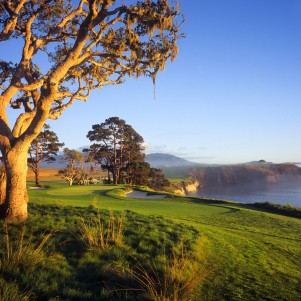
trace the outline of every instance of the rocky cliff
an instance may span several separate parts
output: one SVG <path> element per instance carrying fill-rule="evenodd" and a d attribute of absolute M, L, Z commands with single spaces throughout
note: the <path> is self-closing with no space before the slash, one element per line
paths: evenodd
<path fill-rule="evenodd" d="M 184 196 L 190 194 L 188 193 L 192 193 L 196 192 L 199 186 L 199 184 L 198 182 L 191 179 L 187 179 L 189 180 L 179 181 L 181 182 L 175 182 L 171 183 L 171 191 L 172 193 Z"/>
<path fill-rule="evenodd" d="M 191 172 L 191 178 L 192 182 L 198 183 L 200 187 L 205 187 L 222 185 L 245 184 L 253 182 L 271 183 L 272 182 L 276 183 L 283 180 L 296 179 L 301 179 L 301 168 L 293 164 L 276 164 L 261 162 L 255 163 L 235 165 L 230 165 L 214 167 L 206 167 L 195 169 Z"/>

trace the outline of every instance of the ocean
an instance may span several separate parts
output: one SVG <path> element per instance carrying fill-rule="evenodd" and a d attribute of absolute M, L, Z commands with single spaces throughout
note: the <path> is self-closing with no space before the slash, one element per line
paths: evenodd
<path fill-rule="evenodd" d="M 278 204 L 289 204 L 294 206 L 301 207 L 301 180 L 289 181 L 281 183 L 272 183 L 264 185 L 259 183 L 250 184 L 244 185 L 235 185 L 212 187 L 201 188 L 195 193 L 188 195 L 191 196 L 220 199 L 225 200 L 229 200 L 242 203 L 267 202 L 270 202 Z"/>

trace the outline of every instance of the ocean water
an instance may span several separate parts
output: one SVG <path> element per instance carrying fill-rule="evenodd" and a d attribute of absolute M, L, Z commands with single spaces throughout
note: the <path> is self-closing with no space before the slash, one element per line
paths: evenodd
<path fill-rule="evenodd" d="M 267 202 L 270 202 L 278 204 L 289 204 L 294 206 L 301 207 L 301 180 L 291 180 L 286 182 L 278 183 L 265 184 L 257 183 L 238 185 L 224 186 L 201 188 L 195 193 L 189 195 L 194 196 L 200 197 L 220 199 L 225 200 L 229 200 L 242 203 Z"/>

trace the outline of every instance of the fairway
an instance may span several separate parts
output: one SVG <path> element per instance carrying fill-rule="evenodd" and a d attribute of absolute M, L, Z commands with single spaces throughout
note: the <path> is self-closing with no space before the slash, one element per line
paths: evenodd
<path fill-rule="evenodd" d="M 75 186 L 69 187 L 63 184 L 49 182 L 50 188 L 43 190 L 30 190 L 30 199 L 32 203 L 43 204 L 57 204 L 61 206 L 69 206 L 86 207 L 92 205 L 97 208 L 124 211 L 129 210 L 146 216 L 161 216 L 179 224 L 185 224 L 193 227 L 199 231 L 206 242 L 204 246 L 206 253 L 206 267 L 210 272 L 202 287 L 202 295 L 205 300 L 299 300 L 300 294 L 301 264 L 300 260 L 301 256 L 301 220 L 259 211 L 245 205 L 233 203 L 204 201 L 205 200 L 171 196 L 161 199 L 140 199 L 124 197 L 124 193 L 128 188 L 121 186 L 98 185 L 92 186 Z"/>

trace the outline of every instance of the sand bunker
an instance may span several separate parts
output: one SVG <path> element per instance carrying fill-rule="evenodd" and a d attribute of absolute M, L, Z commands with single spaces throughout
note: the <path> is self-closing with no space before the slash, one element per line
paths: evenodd
<path fill-rule="evenodd" d="M 46 188 L 44 187 L 39 187 L 33 186 L 35 187 L 28 187 L 32 190 L 43 190 Z"/>
<path fill-rule="evenodd" d="M 152 199 L 161 199 L 167 196 L 165 195 L 149 194 L 147 193 L 149 192 L 139 191 L 135 190 L 137 191 L 133 191 L 124 195 L 127 197 L 135 198 Z"/>

